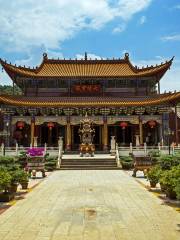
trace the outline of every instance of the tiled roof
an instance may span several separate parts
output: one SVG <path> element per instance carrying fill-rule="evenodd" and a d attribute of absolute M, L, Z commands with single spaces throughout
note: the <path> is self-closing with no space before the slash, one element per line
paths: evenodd
<path fill-rule="evenodd" d="M 40 66 L 35 69 L 31 69 L 26 67 L 18 67 L 0 59 L 0 63 L 9 75 L 15 74 L 19 76 L 34 77 L 42 78 L 47 77 L 133 77 L 155 75 L 160 73 L 161 77 L 171 65 L 173 59 L 159 65 L 142 68 L 141 69 L 133 66 L 129 60 L 129 56 L 130 55 L 126 54 L 124 59 L 100 60 L 58 60 L 48 59 L 45 53 L 43 61 Z"/>
<path fill-rule="evenodd" d="M 150 105 L 171 104 L 179 102 L 180 102 L 180 92 L 176 92 L 178 93 L 172 93 L 156 95 L 151 97 L 144 97 L 122 98 L 118 98 L 96 97 L 39 97 L 33 98 L 35 97 L 15 96 L 0 96 L 0 102 L 9 105 L 21 106 L 38 107 L 89 107 L 94 106 L 92 107 L 101 106 L 115 106 L 119 107 L 124 106 L 139 106 Z"/>

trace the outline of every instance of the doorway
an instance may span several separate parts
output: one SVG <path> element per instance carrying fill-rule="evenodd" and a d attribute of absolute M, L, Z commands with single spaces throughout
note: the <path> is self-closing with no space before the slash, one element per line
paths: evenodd
<path fill-rule="evenodd" d="M 58 143 L 59 137 L 63 137 L 63 141 L 64 140 L 65 134 L 65 130 L 64 126 L 62 126 L 56 123 L 53 124 L 55 125 L 51 128 L 48 127 L 46 122 L 45 124 L 44 122 L 44 124 L 40 126 L 40 141 L 41 145 L 44 145 L 46 142 L 48 146 L 53 147 L 58 146 Z"/>
<path fill-rule="evenodd" d="M 108 126 L 108 141 L 110 145 L 111 137 L 111 136 L 115 136 L 116 142 L 121 145 L 128 145 L 133 141 L 132 136 L 132 127 L 133 126 L 129 125 L 124 129 L 118 125 L 112 125 Z"/>

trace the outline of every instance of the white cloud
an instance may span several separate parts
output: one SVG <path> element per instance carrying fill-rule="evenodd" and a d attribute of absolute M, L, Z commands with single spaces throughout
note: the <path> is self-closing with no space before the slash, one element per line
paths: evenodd
<path fill-rule="evenodd" d="M 162 42 L 163 41 L 180 41 L 180 34 L 176 34 L 174 35 L 165 36 L 161 37 Z"/>
<path fill-rule="evenodd" d="M 124 31 L 126 27 L 125 24 L 122 24 L 118 26 L 113 29 L 112 33 L 117 34 L 115 33 L 120 33 Z"/>
<path fill-rule="evenodd" d="M 143 25 L 147 20 L 146 16 L 142 16 L 140 19 L 139 23 L 141 24 L 139 25 Z"/>
<path fill-rule="evenodd" d="M 5 71 L 3 71 L 0 75 L 0 84 L 3 85 L 12 85 L 12 81 Z"/>
<path fill-rule="evenodd" d="M 161 81 L 161 88 L 162 92 L 167 91 L 172 91 L 177 90 L 175 91 L 180 91 L 180 77 L 179 79 L 180 73 L 180 59 L 175 59 L 173 62 L 173 63 L 169 71 L 166 72 L 168 73 L 166 73 Z"/>
<path fill-rule="evenodd" d="M 0 0 L 0 44 L 4 50 L 15 51 L 27 51 L 34 46 L 43 46 L 47 49 L 58 49 L 64 40 L 71 38 L 81 30 L 84 29 L 100 29 L 107 23 L 118 17 L 121 19 L 122 23 L 131 19 L 134 14 L 143 10 L 148 7 L 152 0 L 117 0 L 113 1 L 107 0 L 40 0 L 28 0 L 24 1 L 20 0 L 7 0 L 9 1 Z"/>
<path fill-rule="evenodd" d="M 173 7 L 176 9 L 180 9 L 180 4 Z"/>

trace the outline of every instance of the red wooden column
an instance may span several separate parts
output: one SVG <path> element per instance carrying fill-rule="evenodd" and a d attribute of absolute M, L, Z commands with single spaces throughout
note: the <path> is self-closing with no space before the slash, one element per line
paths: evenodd
<path fill-rule="evenodd" d="M 33 147 L 34 145 L 34 141 L 35 127 L 35 119 L 34 115 L 31 119 L 31 143 Z"/>
<path fill-rule="evenodd" d="M 108 129 L 107 118 L 108 117 L 104 116 L 103 123 L 103 150 L 106 150 L 104 151 L 108 150 Z"/>

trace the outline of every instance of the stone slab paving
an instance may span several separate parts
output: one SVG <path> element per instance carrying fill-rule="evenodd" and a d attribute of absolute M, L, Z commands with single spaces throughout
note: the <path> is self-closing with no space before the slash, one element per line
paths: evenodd
<path fill-rule="evenodd" d="M 151 239 L 175 240 L 180 239 L 180 214 L 170 207 L 162 204 L 161 200 L 146 190 L 130 176 L 122 171 L 117 170 L 73 170 L 71 171 L 59 171 L 55 172 L 39 185 L 22 200 L 17 202 L 17 204 L 10 208 L 0 216 L 0 240 L 69 240 L 118 240 L 123 239 L 140 240 Z"/>

